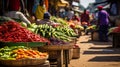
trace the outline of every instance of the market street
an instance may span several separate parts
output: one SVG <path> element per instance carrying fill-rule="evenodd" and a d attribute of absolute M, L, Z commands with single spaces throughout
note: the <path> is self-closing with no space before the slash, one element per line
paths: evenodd
<path fill-rule="evenodd" d="M 78 42 L 77 42 L 79 45 L 81 49 L 80 50 L 80 58 L 78 59 L 72 59 L 70 62 L 69 67 L 120 67 L 120 49 L 118 48 L 112 48 L 112 42 L 99 42 L 91 41 L 90 36 L 85 36 L 87 35 L 83 36 L 80 37 Z"/>

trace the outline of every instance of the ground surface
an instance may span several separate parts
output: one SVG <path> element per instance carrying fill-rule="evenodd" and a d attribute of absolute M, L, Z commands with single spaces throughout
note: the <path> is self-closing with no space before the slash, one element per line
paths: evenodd
<path fill-rule="evenodd" d="M 81 36 L 78 40 L 77 45 L 78 43 L 81 49 L 80 50 L 80 58 L 78 59 L 72 59 L 70 62 L 69 67 L 120 67 L 120 48 L 112 48 L 112 42 L 101 42 L 91 41 L 91 39 L 89 35 L 85 36 L 87 35 L 83 36 Z"/>

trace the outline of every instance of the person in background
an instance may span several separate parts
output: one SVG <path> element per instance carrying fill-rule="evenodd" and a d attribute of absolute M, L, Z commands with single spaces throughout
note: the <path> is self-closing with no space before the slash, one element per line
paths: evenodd
<path fill-rule="evenodd" d="M 24 22 L 28 25 L 32 24 L 31 23 L 21 11 L 20 13 L 21 8 L 20 4 L 20 0 L 13 0 L 9 1 L 9 5 L 8 8 L 9 10 L 3 15 L 14 19 L 16 19 L 20 20 Z M 14 3 L 14 4 L 13 5 L 13 3 Z"/>
<path fill-rule="evenodd" d="M 71 20 L 74 15 L 74 11 L 71 11 L 73 10 L 69 8 L 68 10 L 67 8 L 67 12 L 66 15 L 67 19 L 70 19 Z"/>
<path fill-rule="evenodd" d="M 81 25 L 80 20 L 80 18 L 75 14 L 72 19 L 76 26 L 77 25 Z"/>
<path fill-rule="evenodd" d="M 39 3 L 39 4 L 36 9 L 35 14 L 36 19 L 39 20 L 43 19 L 44 14 L 46 11 L 44 4 L 44 0 L 40 0 Z"/>
<path fill-rule="evenodd" d="M 35 14 L 38 4 L 39 6 L 39 1 L 41 0 L 34 0 L 34 3 L 32 9 L 32 19 L 35 20 L 36 20 Z"/>
<path fill-rule="evenodd" d="M 76 26 L 82 25 L 80 23 L 80 19 L 75 13 L 72 19 L 73 23 L 74 23 L 75 27 L 73 27 L 73 29 L 77 35 L 79 35 L 80 29 L 76 28 Z"/>
<path fill-rule="evenodd" d="M 35 13 L 36 10 L 38 5 L 39 5 L 39 1 L 41 0 L 34 0 L 34 4 L 32 9 L 32 13 Z"/>
<path fill-rule="evenodd" d="M 86 9 L 85 9 L 83 13 L 81 15 L 81 23 L 84 28 L 85 33 L 87 36 L 88 32 L 86 32 L 86 28 L 90 25 L 90 19 L 89 14 Z"/>
<path fill-rule="evenodd" d="M 100 41 L 105 42 L 109 41 L 108 40 L 108 36 L 107 36 L 109 24 L 109 15 L 105 10 L 104 11 L 102 6 L 101 6 L 99 6 L 97 7 L 99 11 L 98 14 L 98 22 L 97 26 L 99 27 L 99 37 Z"/>
<path fill-rule="evenodd" d="M 25 4 L 23 0 L 7 0 L 6 3 L 7 1 L 6 6 L 7 4 L 6 10 L 11 11 L 15 10 L 13 11 L 19 11 L 20 9 L 21 12 L 25 12 Z"/>
<path fill-rule="evenodd" d="M 49 12 L 45 12 L 47 13 L 44 13 L 43 19 L 41 19 L 41 20 L 36 22 L 37 25 L 42 24 L 54 25 L 55 23 L 51 21 L 50 20 L 50 16 L 51 16 Z"/>

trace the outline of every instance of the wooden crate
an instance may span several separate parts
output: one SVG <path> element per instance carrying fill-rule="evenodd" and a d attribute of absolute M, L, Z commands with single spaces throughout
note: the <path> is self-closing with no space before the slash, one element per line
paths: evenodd
<path fill-rule="evenodd" d="M 115 48 L 116 48 L 120 47 L 120 33 L 115 33 L 111 34 L 113 35 L 113 40 L 112 44 L 114 45 L 111 45 Z"/>

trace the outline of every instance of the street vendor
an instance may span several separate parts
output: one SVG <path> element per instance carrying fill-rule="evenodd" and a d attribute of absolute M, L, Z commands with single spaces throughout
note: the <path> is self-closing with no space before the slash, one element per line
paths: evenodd
<path fill-rule="evenodd" d="M 98 14 L 98 24 L 97 24 L 99 28 L 99 37 L 100 41 L 105 42 L 109 41 L 108 40 L 108 35 L 107 37 L 109 23 L 109 15 L 105 10 L 104 11 L 102 6 L 101 6 L 99 6 L 97 7 L 99 11 Z"/>
<path fill-rule="evenodd" d="M 28 25 L 32 24 L 31 23 L 25 16 L 22 12 L 20 12 L 21 9 L 20 0 L 14 0 L 14 2 L 12 1 L 13 2 L 9 1 L 9 5 L 8 9 L 9 9 L 4 15 L 11 18 L 20 20 L 24 22 Z M 14 5 L 12 4 L 15 3 Z M 16 4 L 16 5 L 15 6 L 15 4 Z"/>
<path fill-rule="evenodd" d="M 43 19 L 41 19 L 41 20 L 36 22 L 37 25 L 42 24 L 47 24 L 53 26 L 57 24 L 57 23 L 54 22 L 50 20 L 50 16 L 51 16 L 49 12 L 45 12 L 47 13 L 44 13 Z M 58 23 L 58 25 L 59 25 L 59 24 Z"/>
<path fill-rule="evenodd" d="M 42 19 L 43 19 L 44 14 L 46 11 L 45 4 L 44 0 L 40 0 L 39 3 L 39 5 L 37 7 L 35 11 L 35 16 L 38 21 Z"/>
<path fill-rule="evenodd" d="M 87 30 L 86 32 L 86 28 L 90 25 L 90 21 L 89 12 L 85 9 L 83 13 L 81 15 L 81 23 L 84 28 L 84 31 L 87 36 L 88 32 Z"/>

